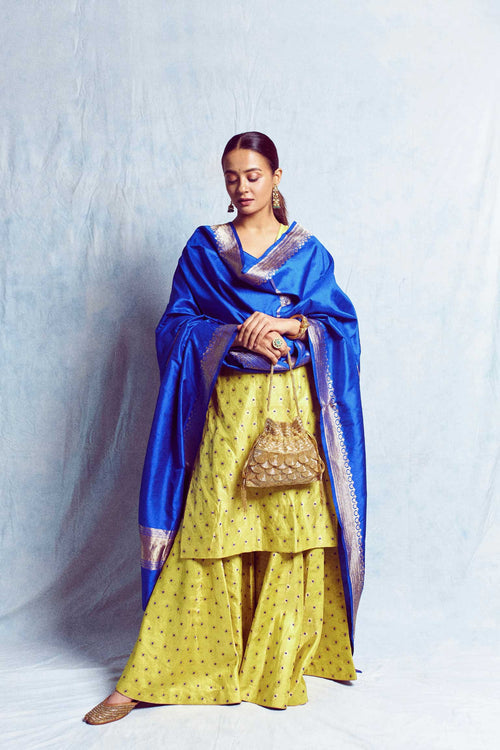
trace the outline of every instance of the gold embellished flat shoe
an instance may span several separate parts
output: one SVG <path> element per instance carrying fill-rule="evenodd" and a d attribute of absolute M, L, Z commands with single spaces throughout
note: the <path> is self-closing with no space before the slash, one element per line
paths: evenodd
<path fill-rule="evenodd" d="M 107 704 L 104 700 L 88 712 L 84 717 L 83 721 L 89 724 L 95 725 L 113 722 L 121 719 L 128 715 L 133 708 L 140 702 L 138 701 L 133 701 L 125 703 L 115 704 Z"/>

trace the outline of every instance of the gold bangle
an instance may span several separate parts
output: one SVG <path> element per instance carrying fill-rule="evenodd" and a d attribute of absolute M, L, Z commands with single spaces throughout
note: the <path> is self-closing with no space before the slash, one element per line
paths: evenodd
<path fill-rule="evenodd" d="M 295 340 L 301 338 L 304 334 L 310 324 L 306 317 L 302 314 L 296 314 L 291 316 L 291 319 L 300 319 L 300 325 L 298 333 L 295 335 L 288 335 L 288 339 Z"/>

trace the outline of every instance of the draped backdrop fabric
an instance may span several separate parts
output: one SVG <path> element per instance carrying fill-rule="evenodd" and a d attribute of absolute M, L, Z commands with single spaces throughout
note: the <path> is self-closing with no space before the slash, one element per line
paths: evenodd
<path fill-rule="evenodd" d="M 179 747 L 244 748 L 476 748 L 491 744 L 499 692 L 499 448 L 500 108 L 500 4 L 495 0 L 314 0 L 310 2 L 131 0 L 3 0 L 0 30 L 0 344 L 1 634 L 2 740 L 6 747 L 153 747 L 167 736 Z M 111 690 L 134 643 L 141 614 L 137 508 L 142 467 L 159 384 L 153 334 L 169 297 L 175 265 L 195 227 L 226 222 L 228 198 L 221 178 L 220 155 L 229 136 L 251 128 L 268 133 L 277 144 L 284 173 L 281 185 L 292 217 L 318 237 L 334 257 L 337 281 L 355 305 L 362 335 L 361 386 L 365 420 L 369 500 L 365 586 L 356 627 L 356 666 L 363 672 L 353 687 L 308 677 L 309 704 L 277 714 L 249 705 L 210 708 L 177 706 L 134 711 L 125 721 L 99 729 L 81 724 L 81 716 Z"/>

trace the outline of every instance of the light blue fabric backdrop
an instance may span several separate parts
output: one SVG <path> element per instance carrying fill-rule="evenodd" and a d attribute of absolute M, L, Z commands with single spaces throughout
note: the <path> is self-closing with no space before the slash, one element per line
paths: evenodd
<path fill-rule="evenodd" d="M 220 171 L 220 154 L 229 136 L 248 128 L 266 131 L 277 143 L 284 173 L 281 186 L 293 217 L 319 237 L 335 256 L 337 279 L 358 308 L 362 340 L 362 386 L 366 422 L 370 511 L 368 519 L 367 584 L 358 619 L 356 664 L 365 672 L 353 689 L 310 680 L 310 704 L 287 719 L 245 705 L 238 714 L 179 709 L 134 714 L 106 737 L 135 736 L 135 748 L 163 734 L 165 720 L 183 748 L 210 736 L 214 748 L 230 747 L 243 722 L 250 748 L 267 736 L 269 747 L 309 747 L 300 732 L 316 737 L 314 747 L 471 747 L 471 738 L 486 745 L 492 726 L 489 711 L 499 682 L 495 669 L 499 607 L 499 423 L 498 390 L 500 190 L 500 4 L 495 0 L 368 0 L 252 1 L 3 0 L 0 30 L 1 77 L 0 124 L 1 267 L 0 312 L 2 555 L 1 632 L 5 653 L 2 683 L 8 693 L 29 698 L 31 712 L 12 707 L 6 738 L 16 746 L 88 746 L 90 728 L 78 724 L 79 716 L 110 689 L 133 642 L 140 615 L 139 554 L 136 513 L 140 475 L 158 384 L 153 330 L 167 302 L 173 270 L 184 243 L 197 224 L 227 221 L 227 199 Z"/>

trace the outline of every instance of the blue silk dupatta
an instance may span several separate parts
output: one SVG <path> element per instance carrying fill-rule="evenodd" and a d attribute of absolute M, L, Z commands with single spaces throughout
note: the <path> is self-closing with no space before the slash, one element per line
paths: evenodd
<path fill-rule="evenodd" d="M 210 396 L 222 363 L 245 369 L 270 370 L 269 362 L 264 357 L 229 351 L 236 334 L 236 326 L 257 310 L 273 316 L 289 317 L 302 312 L 310 321 L 307 347 L 300 342 L 291 342 L 296 367 L 311 359 L 321 412 L 321 436 L 341 532 L 339 549 L 351 638 L 364 579 L 364 558 L 366 491 L 364 443 L 359 381 L 360 350 L 356 315 L 351 302 L 335 283 L 333 259 L 319 241 L 294 222 L 287 231 L 257 261 L 244 253 L 232 224 L 198 228 L 187 243 L 175 272 L 170 301 L 156 331 L 157 350 L 161 376 L 161 384 L 146 456 L 141 488 L 139 512 L 143 590 L 143 606 L 147 603 L 181 522 L 191 472 L 200 443 Z"/>

